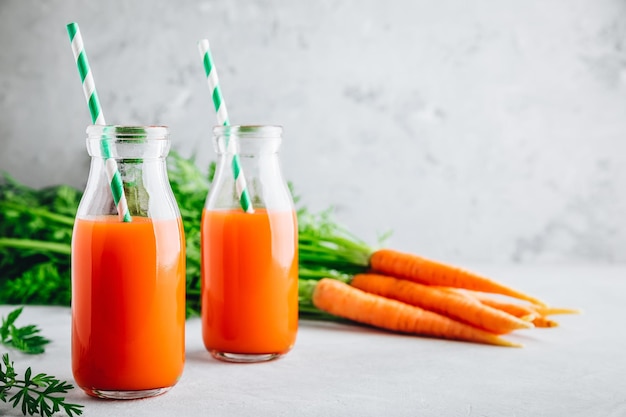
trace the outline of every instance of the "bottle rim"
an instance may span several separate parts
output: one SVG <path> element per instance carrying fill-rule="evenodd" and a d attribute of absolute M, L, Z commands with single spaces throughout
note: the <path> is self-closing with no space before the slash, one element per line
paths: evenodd
<path fill-rule="evenodd" d="M 169 129 L 167 126 L 159 125 L 148 125 L 144 126 L 138 125 L 89 125 L 86 130 L 88 139 L 93 139 L 106 140 L 113 139 L 136 140 L 167 140 L 169 135 Z"/>
<path fill-rule="evenodd" d="M 228 125 L 226 126 L 216 126 L 213 128 L 213 132 L 216 137 L 227 136 L 236 136 L 242 138 L 250 137 L 259 138 L 273 138 L 280 137 L 284 128 L 279 125 Z"/>

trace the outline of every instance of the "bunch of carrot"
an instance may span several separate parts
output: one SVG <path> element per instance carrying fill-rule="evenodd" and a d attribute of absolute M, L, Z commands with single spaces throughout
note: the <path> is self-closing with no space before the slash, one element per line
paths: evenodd
<path fill-rule="evenodd" d="M 300 275 L 300 311 L 303 318 L 331 319 L 337 317 L 391 331 L 449 339 L 511 347 L 522 346 L 501 336 L 514 331 L 539 327 L 554 327 L 559 324 L 548 316 L 556 314 L 574 314 L 579 310 L 550 307 L 542 300 L 466 270 L 411 254 L 388 249 L 370 250 L 363 242 L 355 240 L 354 236 L 343 235 L 346 231 L 328 221 L 329 228 L 323 236 L 318 235 L 321 228 L 317 227 L 318 234 L 310 241 L 315 247 L 307 245 L 306 232 L 301 230 L 301 243 L 305 244 Z M 314 253 L 309 270 L 306 256 Z"/>

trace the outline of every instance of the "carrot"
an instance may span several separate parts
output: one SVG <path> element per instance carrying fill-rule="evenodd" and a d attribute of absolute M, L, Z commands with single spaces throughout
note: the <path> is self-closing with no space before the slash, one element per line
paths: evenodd
<path fill-rule="evenodd" d="M 558 323 L 548 318 L 533 307 L 492 299 L 486 296 L 477 296 L 479 302 L 486 306 L 490 306 L 491 307 L 518 317 L 522 320 L 530 321 L 535 327 L 539 328 L 554 327 L 558 326 Z"/>
<path fill-rule="evenodd" d="M 455 287 L 506 295 L 527 301 L 542 306 L 546 306 L 545 302 L 536 298 L 487 278 L 468 271 L 439 262 L 427 259 L 413 254 L 405 253 L 391 249 L 380 249 L 373 252 L 370 258 L 370 266 L 375 271 L 396 277 L 431 285 Z"/>
<path fill-rule="evenodd" d="M 529 314 L 519 317 L 522 320 L 530 322 L 534 324 L 533 320 L 534 321 L 537 317 L 540 317 L 536 314 Z M 539 326 L 534 326 L 537 327 Z"/>
<path fill-rule="evenodd" d="M 471 299 L 476 300 L 482 304 L 510 314 L 519 318 L 531 322 L 536 328 L 550 328 L 559 326 L 559 323 L 547 317 L 548 315 L 561 314 L 579 314 L 581 310 L 566 308 L 545 307 L 524 305 L 513 303 L 495 299 L 486 294 L 479 292 L 446 287 L 435 287 L 442 291 L 446 291 L 453 294 L 459 294 Z"/>
<path fill-rule="evenodd" d="M 530 316 L 536 316 L 540 315 L 535 308 L 529 305 L 524 305 L 495 299 L 485 294 L 478 292 L 466 292 L 467 295 L 479 301 L 484 305 L 501 310 L 517 317 Z"/>
<path fill-rule="evenodd" d="M 548 318 L 544 316 L 536 316 L 532 321 L 532 323 L 536 326 L 534 327 L 543 328 L 548 328 L 557 327 L 559 324 L 555 321 Z"/>
<path fill-rule="evenodd" d="M 499 300 L 494 298 L 488 294 L 476 291 L 464 290 L 446 287 L 435 287 L 438 289 L 446 291 L 451 291 L 458 294 L 463 294 L 478 300 L 485 305 L 498 309 L 518 317 L 529 315 L 545 316 L 561 314 L 579 314 L 582 312 L 578 309 L 554 307 L 545 307 L 534 305 L 524 305 L 503 300 Z"/>
<path fill-rule="evenodd" d="M 451 293 L 411 281 L 375 274 L 356 274 L 349 284 L 366 292 L 393 299 L 437 313 L 496 334 L 505 334 L 517 329 L 534 328 L 532 323 L 520 319 L 510 314 L 482 304 L 477 300 L 457 294 Z"/>
<path fill-rule="evenodd" d="M 342 282 L 328 278 L 323 278 L 317 284 L 313 293 L 313 304 L 322 311 L 357 322 L 396 332 L 425 335 L 450 339 L 512 347 L 521 347 L 521 345 L 504 339 L 499 336 L 456 321 L 444 316 L 394 300 L 365 292 Z"/>

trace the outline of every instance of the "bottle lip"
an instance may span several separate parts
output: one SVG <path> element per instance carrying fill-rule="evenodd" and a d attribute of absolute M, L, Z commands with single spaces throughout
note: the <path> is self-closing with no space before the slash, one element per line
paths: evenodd
<path fill-rule="evenodd" d="M 137 140 L 168 140 L 169 130 L 168 126 L 156 125 L 148 125 L 144 126 L 138 125 L 89 125 L 86 130 L 88 139 L 97 139 L 101 140 L 114 139 Z"/>
<path fill-rule="evenodd" d="M 216 126 L 212 129 L 215 136 L 233 136 L 244 137 L 267 138 L 273 138 L 280 137 L 282 133 L 283 127 L 279 125 L 230 125 L 226 126 Z"/>

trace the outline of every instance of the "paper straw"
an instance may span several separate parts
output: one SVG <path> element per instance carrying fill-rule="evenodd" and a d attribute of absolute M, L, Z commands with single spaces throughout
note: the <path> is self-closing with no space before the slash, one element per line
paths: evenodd
<path fill-rule="evenodd" d="M 77 23 L 73 22 L 67 25 L 67 29 L 69 36 L 73 53 L 81 80 L 86 101 L 88 105 L 93 124 L 96 125 L 104 125 L 106 124 L 95 86 L 93 75 L 90 69 L 81 34 Z M 104 139 L 101 143 L 102 154 L 105 160 L 106 172 L 120 221 L 127 222 L 131 222 L 131 218 L 124 192 L 123 183 L 115 159 L 111 158 L 111 154 L 108 142 Z"/>
<path fill-rule="evenodd" d="M 204 67 L 208 85 L 212 95 L 212 100 L 217 114 L 218 124 L 225 126 L 230 125 L 227 109 L 220 88 L 216 67 L 214 66 L 208 39 L 203 39 L 198 44 L 200 54 Z M 226 135 L 226 146 L 229 153 L 233 155 L 231 166 L 233 172 L 238 199 L 243 210 L 248 213 L 253 213 L 254 211 L 246 183 L 245 177 L 241 168 L 240 159 L 233 141 L 230 141 L 230 137 Z"/>

